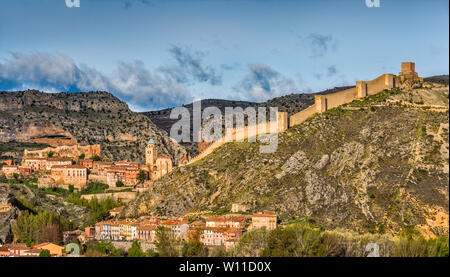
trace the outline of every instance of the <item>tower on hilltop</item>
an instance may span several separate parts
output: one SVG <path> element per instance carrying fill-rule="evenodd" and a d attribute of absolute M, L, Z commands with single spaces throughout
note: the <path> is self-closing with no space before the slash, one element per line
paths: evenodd
<path fill-rule="evenodd" d="M 156 163 L 157 157 L 157 151 L 155 143 L 153 139 L 149 139 L 148 144 L 147 143 L 145 154 L 146 152 L 146 165 L 150 166 L 149 167 L 154 165 Z"/>
<path fill-rule="evenodd" d="M 413 62 L 402 62 L 401 67 L 401 71 L 398 75 L 399 81 L 400 81 L 400 85 L 407 89 L 413 88 L 412 87 L 416 84 L 422 84 L 423 82 L 423 78 L 419 77 L 417 72 L 415 72 L 415 63 Z"/>

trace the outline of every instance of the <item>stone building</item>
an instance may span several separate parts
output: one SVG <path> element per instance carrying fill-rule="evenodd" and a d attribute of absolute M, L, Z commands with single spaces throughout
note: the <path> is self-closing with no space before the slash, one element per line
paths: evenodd
<path fill-rule="evenodd" d="M 86 159 L 87 159 L 93 156 L 101 156 L 101 149 L 99 144 L 95 145 L 89 145 L 83 146 L 77 144 L 73 145 L 66 145 L 55 147 L 48 147 L 44 149 L 38 150 L 31 150 L 25 149 L 23 157 L 38 157 L 43 158 L 47 157 L 47 153 L 52 152 L 54 156 L 71 158 L 76 159 L 82 154 L 84 154 Z"/>
<path fill-rule="evenodd" d="M 53 166 L 67 165 L 71 165 L 74 163 L 72 159 L 70 158 L 54 157 L 56 158 L 47 158 L 46 165 L 46 170 L 50 170 Z"/>
<path fill-rule="evenodd" d="M 145 153 L 146 155 L 146 168 L 149 172 L 150 178 L 152 180 L 156 180 L 167 174 L 171 172 L 173 168 L 173 166 L 171 158 L 165 155 L 158 156 L 157 148 L 153 139 L 150 139 L 147 144 Z"/>
<path fill-rule="evenodd" d="M 52 181 L 58 184 L 66 185 L 85 186 L 87 183 L 87 177 L 88 173 L 86 167 L 79 165 L 63 165 L 59 166 L 52 166 L 51 171 L 50 177 Z"/>
<path fill-rule="evenodd" d="M 277 215 L 272 212 L 268 212 L 264 211 L 266 212 L 253 214 L 252 219 L 252 229 L 265 228 L 270 231 L 271 230 L 276 229 L 277 225 Z"/>
<path fill-rule="evenodd" d="M 406 89 L 410 89 L 411 88 L 416 84 L 422 84 L 423 82 L 423 78 L 419 77 L 417 72 L 415 72 L 415 63 L 411 62 L 403 62 L 401 65 L 401 71 L 398 75 L 399 83 L 400 81 L 400 86 L 402 86 Z"/>

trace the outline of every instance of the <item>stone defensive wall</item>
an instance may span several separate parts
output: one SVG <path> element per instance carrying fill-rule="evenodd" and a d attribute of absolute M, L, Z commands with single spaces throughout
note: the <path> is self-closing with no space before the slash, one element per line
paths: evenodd
<path fill-rule="evenodd" d="M 87 145 L 83 146 L 76 144 L 74 145 L 66 145 L 55 147 L 48 147 L 44 149 L 38 150 L 31 150 L 25 149 L 23 157 L 33 157 L 46 158 L 48 152 L 53 152 L 55 157 L 66 157 L 70 158 L 77 159 L 79 155 L 84 154 L 86 159 L 96 155 L 101 156 L 101 148 L 99 144 L 93 145 Z"/>
<path fill-rule="evenodd" d="M 197 156 L 189 161 L 187 164 L 191 164 L 196 162 L 200 160 L 211 153 L 216 149 L 226 143 L 234 141 L 242 141 L 246 139 L 250 139 L 254 138 L 256 142 L 256 136 L 264 134 L 268 134 L 284 132 L 288 126 L 288 117 L 286 112 L 278 112 L 276 121 L 271 123 L 267 122 L 249 126 L 239 128 L 235 128 L 227 130 L 226 135 L 221 138 L 221 139 L 214 142 L 210 145 L 202 152 Z"/>
<path fill-rule="evenodd" d="M 315 95 L 315 103 L 307 108 L 289 117 L 289 127 L 300 124 L 313 115 L 317 113 L 322 113 L 329 109 L 335 108 L 341 105 L 349 103 L 357 99 L 376 94 L 386 89 L 390 89 L 400 86 L 399 81 L 399 77 L 393 74 L 384 74 L 370 81 L 356 81 L 356 87 L 331 94 L 321 95 Z M 284 132 L 288 127 L 288 122 L 287 113 L 283 112 L 278 112 L 275 126 L 271 128 L 269 123 L 249 126 L 242 128 L 235 128 L 227 132 L 227 134 L 217 141 L 208 146 L 204 151 L 194 158 L 190 160 L 187 164 L 195 163 L 205 157 L 224 144 L 228 142 L 241 140 L 250 138 L 255 135 Z"/>
<path fill-rule="evenodd" d="M 398 77 L 392 74 L 384 74 L 373 80 L 369 81 L 356 81 L 356 87 L 341 91 L 336 93 L 324 95 L 315 95 L 315 104 L 290 117 L 290 127 L 300 124 L 313 115 L 317 113 L 322 113 L 329 109 L 335 108 L 341 105 L 349 103 L 354 100 L 376 94 L 385 89 L 391 89 L 398 86 Z"/>

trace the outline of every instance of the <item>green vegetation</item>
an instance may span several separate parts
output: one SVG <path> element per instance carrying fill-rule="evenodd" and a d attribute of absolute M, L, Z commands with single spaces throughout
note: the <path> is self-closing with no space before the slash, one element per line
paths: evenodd
<path fill-rule="evenodd" d="M 52 158 L 54 156 L 54 152 L 50 151 L 46 153 L 47 158 Z"/>
<path fill-rule="evenodd" d="M 94 155 L 89 158 L 93 161 L 101 161 L 101 157 L 97 155 Z"/>
<path fill-rule="evenodd" d="M 116 182 L 116 187 L 123 187 L 124 185 L 125 184 L 121 181 L 119 180 L 117 181 Z"/>
<path fill-rule="evenodd" d="M 185 257 L 204 257 L 208 256 L 208 250 L 205 246 L 204 244 L 199 241 L 200 236 L 199 233 L 196 233 L 191 236 L 190 236 L 189 240 L 185 243 L 184 244 L 181 251 L 182 251 L 182 256 Z"/>
<path fill-rule="evenodd" d="M 139 242 L 137 241 L 133 241 L 132 247 L 128 250 L 128 257 L 146 257 L 146 255 L 144 251 L 143 251 Z"/>
<path fill-rule="evenodd" d="M 175 245 L 175 240 L 171 236 L 169 231 L 165 228 L 161 226 L 160 226 L 156 232 L 156 240 L 155 244 L 156 250 L 159 256 L 164 257 L 175 257 L 179 256 L 178 250 L 177 249 Z"/>
<path fill-rule="evenodd" d="M 99 242 L 92 242 L 88 244 L 86 248 L 85 255 L 87 257 L 117 257 L 121 256 L 121 252 L 120 249 L 115 248 L 111 242 L 109 241 L 101 241 Z"/>
<path fill-rule="evenodd" d="M 39 257 L 51 257 L 51 256 L 50 252 L 46 250 L 42 250 L 39 254 Z"/>
<path fill-rule="evenodd" d="M 146 172 L 142 170 L 140 170 L 137 176 L 137 181 L 140 183 L 144 182 L 146 180 L 147 176 Z"/>
<path fill-rule="evenodd" d="M 65 218 L 46 211 L 35 214 L 27 211 L 23 211 L 14 223 L 12 227 L 12 231 L 15 239 L 20 242 L 25 243 L 30 246 L 40 242 L 52 242 L 58 244 L 62 242 L 62 231 L 71 229 L 71 223 L 66 220 Z"/>
<path fill-rule="evenodd" d="M 78 159 L 82 160 L 85 159 L 85 154 L 83 153 L 79 155 L 78 158 Z"/>
<path fill-rule="evenodd" d="M 105 192 L 105 190 L 109 188 L 110 187 L 106 184 L 94 182 L 90 183 L 86 186 L 86 187 L 81 190 L 81 194 L 97 194 Z"/>
<path fill-rule="evenodd" d="M 123 203 L 114 201 L 111 197 L 107 197 L 107 198 L 103 200 L 99 200 L 95 197 L 89 200 L 82 198 L 80 193 L 73 193 L 67 197 L 66 201 L 74 204 L 88 208 L 89 212 L 89 218 L 87 222 L 85 222 L 85 226 L 93 225 L 97 222 L 109 217 L 109 210 L 123 205 Z"/>
<path fill-rule="evenodd" d="M 449 253 L 449 236 L 438 237 L 434 239 L 426 239 L 421 236 L 419 232 L 412 227 L 407 228 L 397 236 L 394 237 L 386 235 L 363 235 L 352 233 L 344 233 L 336 231 L 327 231 L 321 228 L 315 227 L 307 223 L 295 223 L 282 227 L 278 228 L 269 232 L 263 229 L 251 231 L 245 234 L 237 244 L 230 254 L 234 256 L 290 257 L 363 257 L 369 254 L 366 250 L 366 246 L 370 243 L 375 243 L 379 246 L 380 256 L 385 257 L 448 257 Z"/>

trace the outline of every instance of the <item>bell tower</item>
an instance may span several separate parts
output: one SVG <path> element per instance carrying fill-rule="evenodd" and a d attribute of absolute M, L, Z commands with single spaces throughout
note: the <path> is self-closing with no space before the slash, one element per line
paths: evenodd
<path fill-rule="evenodd" d="M 156 163 L 157 155 L 157 151 L 155 143 L 153 139 L 150 139 L 147 144 L 145 153 L 146 155 L 146 165 L 150 166 L 149 167 L 154 165 Z"/>

